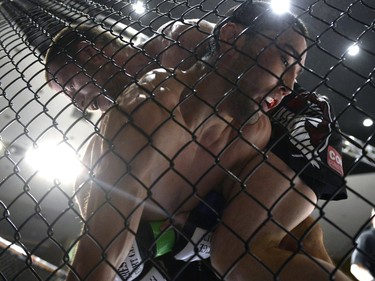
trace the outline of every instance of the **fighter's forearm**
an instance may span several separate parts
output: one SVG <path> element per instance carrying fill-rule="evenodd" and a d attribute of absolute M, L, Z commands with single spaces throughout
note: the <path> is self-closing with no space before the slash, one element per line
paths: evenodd
<path fill-rule="evenodd" d="M 138 198 L 143 198 L 144 188 L 139 188 L 132 182 L 127 181 L 127 184 L 121 182 L 117 183 L 124 188 L 103 189 L 100 185 L 95 185 L 91 188 L 87 202 L 82 235 L 78 241 L 78 246 L 69 277 L 67 281 L 83 280 L 92 281 L 113 280 L 116 275 L 116 270 L 123 261 L 123 257 L 127 255 L 134 242 L 134 234 L 137 230 L 138 226 L 143 210 L 143 204 L 139 204 Z M 111 183 L 111 179 L 107 177 L 101 177 L 99 172 L 96 177 L 96 181 Z M 108 185 L 113 187 L 114 183 Z"/>
<path fill-rule="evenodd" d="M 333 265 L 333 262 L 327 251 L 324 244 L 323 233 L 321 226 L 317 223 L 315 219 L 310 216 L 301 223 L 291 231 L 290 235 L 286 235 L 280 244 L 280 248 L 295 253 L 302 252 L 312 257 L 320 259 Z"/>
<path fill-rule="evenodd" d="M 125 257 L 134 241 L 134 233 L 137 229 L 142 209 L 135 211 L 127 220 L 122 218 L 122 216 L 115 214 L 111 206 L 103 206 L 98 209 L 96 214 L 88 218 L 83 231 L 74 260 L 68 281 L 78 280 L 83 279 L 89 281 L 94 281 L 113 280 L 116 274 L 116 270 L 122 261 L 121 257 Z M 78 273 L 79 279 L 73 276 Z"/>
<path fill-rule="evenodd" d="M 77 251 L 75 256 L 74 261 L 70 269 L 67 281 L 73 281 L 88 280 L 92 281 L 107 280 L 113 280 L 115 273 L 108 264 L 106 260 L 103 260 L 104 254 L 100 249 L 96 243 L 87 235 L 81 237 Z"/>

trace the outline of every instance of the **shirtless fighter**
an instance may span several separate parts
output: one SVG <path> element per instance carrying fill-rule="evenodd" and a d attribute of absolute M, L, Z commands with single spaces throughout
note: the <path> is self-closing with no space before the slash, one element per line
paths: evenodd
<path fill-rule="evenodd" d="M 223 223 L 215 235 L 213 259 L 214 266 L 230 279 L 237 278 L 244 280 L 251 276 L 256 280 L 267 280 L 279 271 L 288 281 L 297 276 L 313 276 L 315 280 L 328 280 L 329 275 L 324 269 L 331 272 L 334 268 L 321 261 L 314 261 L 296 253 L 287 264 L 290 254 L 279 247 L 281 239 L 311 212 L 317 197 L 308 187 L 304 186 L 283 196 L 279 193 L 282 188 L 275 188 L 275 195 L 258 187 L 254 191 L 250 175 L 258 163 L 253 161 L 269 141 L 270 122 L 263 113 L 275 107 L 290 90 L 304 62 L 306 43 L 303 36 L 304 28 L 294 20 L 294 30 L 289 26 L 284 17 L 276 19 L 265 12 L 267 4 L 242 5 L 218 30 L 219 42 L 217 50 L 188 70 L 172 72 L 162 69 L 151 71 L 119 96 L 116 107 L 101 99 L 74 100 L 83 108 L 109 105 L 101 126 L 101 135 L 95 136 L 86 158 L 95 177 L 86 178 L 82 185 L 91 185 L 86 214 L 89 230 L 82 238 L 78 251 L 74 269 L 82 276 L 90 275 L 87 280 L 105 280 L 114 276 L 116 265 L 129 249 L 140 218 L 152 220 L 172 217 L 176 212 L 191 210 L 208 191 L 222 183 L 230 205 L 225 211 Z M 251 22 L 238 18 L 244 9 L 264 15 L 260 23 L 247 29 Z M 217 242 L 226 237 L 233 239 L 233 234 L 228 233 L 230 223 L 234 234 L 237 228 L 241 235 L 234 240 L 235 248 L 225 253 L 225 246 Z M 226 221 L 226 217 L 241 215 L 252 211 L 256 220 L 243 220 L 241 228 L 237 219 Z M 241 207 L 246 209 L 243 214 L 239 213 L 230 201 L 251 200 Z M 253 202 L 263 203 L 262 193 L 269 199 L 262 209 Z M 273 218 L 267 217 L 267 205 L 271 203 Z M 112 92 L 108 81 L 107 94 L 114 97 L 121 93 Z M 237 185 L 247 192 L 245 199 L 237 189 Z M 347 280 L 341 273 L 337 273 L 336 280 Z M 98 85 L 96 80 L 79 89 Z M 106 251 L 106 260 L 101 259 L 102 250 Z M 304 271 L 300 271 L 299 263 L 304 264 Z M 83 70 L 78 68 L 81 75 L 87 75 Z M 113 218 L 110 223 L 106 217 Z M 226 271 L 230 267 L 235 270 Z M 259 231 L 266 234 L 258 235 Z"/>

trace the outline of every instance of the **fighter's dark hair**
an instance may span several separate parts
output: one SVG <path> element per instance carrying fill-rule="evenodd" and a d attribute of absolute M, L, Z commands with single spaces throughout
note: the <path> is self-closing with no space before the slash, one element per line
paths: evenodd
<path fill-rule="evenodd" d="M 83 41 L 87 42 L 98 49 L 98 53 L 109 44 L 117 44 L 119 49 L 121 46 L 118 42 L 117 38 L 113 36 L 110 32 L 98 25 L 88 24 L 87 23 L 64 27 L 53 39 L 51 44 L 46 53 L 45 58 L 45 62 L 46 70 L 45 74 L 47 81 L 51 81 L 54 75 L 49 71 L 51 63 L 64 65 L 68 61 L 74 62 L 77 54 L 83 50 L 78 48 L 78 43 Z"/>

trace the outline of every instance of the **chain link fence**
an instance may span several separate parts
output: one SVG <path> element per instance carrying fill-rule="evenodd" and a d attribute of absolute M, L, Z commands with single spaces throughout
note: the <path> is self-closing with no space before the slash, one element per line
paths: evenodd
<path fill-rule="evenodd" d="M 336 269 L 350 276 L 348 265 L 358 234 L 369 225 L 370 210 L 375 204 L 375 194 L 370 188 L 375 165 L 374 130 L 354 123 L 361 119 L 374 120 L 374 29 L 375 5 L 370 1 L 291 1 L 290 10 L 307 26 L 308 34 L 296 31 L 308 43 L 301 53 L 296 45 L 282 41 L 284 30 L 274 22 L 267 29 L 278 28 L 280 34 L 274 37 L 248 29 L 275 48 L 285 69 L 280 75 L 264 66 L 261 58 L 270 48 L 265 46 L 252 61 L 252 66 L 234 79 L 221 73 L 221 60 L 238 48 L 242 38 L 223 39 L 223 26 L 246 26 L 246 14 L 237 14 L 228 20 L 227 12 L 244 1 L 231 0 L 185 1 L 153 0 L 145 1 L 95 0 L 2 0 L 0 14 L 0 247 L 0 280 L 65 280 L 70 272 L 68 280 L 229 280 L 247 259 L 254 270 L 238 280 L 299 280 L 281 277 L 301 254 L 309 264 L 319 264 L 315 258 L 324 260 L 320 229 L 322 224 L 327 249 L 334 259 L 331 272 L 318 265 L 316 271 L 325 272 L 329 281 Z M 236 104 L 237 108 L 251 100 L 259 104 L 239 127 L 220 114 L 234 92 L 243 94 L 242 86 L 255 68 L 278 80 L 266 97 L 255 100 L 246 96 Z M 208 67 L 232 87 L 213 105 L 199 94 L 207 74 L 196 77 L 200 70 L 195 69 L 194 83 L 183 75 L 198 65 Z M 277 245 L 290 254 L 276 267 L 256 249 L 256 244 L 280 231 L 287 239 L 280 240 Z M 245 132 L 267 113 L 272 123 L 271 141 L 266 146 Z M 290 223 L 277 215 L 284 199 L 293 210 L 292 202 L 304 202 L 298 210 L 302 218 L 291 218 Z M 352 215 L 356 207 L 362 214 L 348 225 L 332 216 L 335 208 L 344 217 Z M 235 46 L 208 63 L 207 58 L 229 42 Z M 296 84 L 287 84 L 288 74 L 303 71 Z M 238 250 L 232 258 L 221 253 L 221 245 Z M 256 186 L 270 198 L 276 197 L 271 203 L 249 187 Z M 288 185 L 282 190 L 270 183 L 273 178 Z M 278 101 L 277 90 L 287 95 L 282 104 L 274 108 Z M 191 116 L 202 108 L 206 115 L 198 121 Z M 277 155 L 288 167 L 280 166 L 268 154 Z M 181 92 L 177 99 L 174 95 L 164 98 L 170 89 Z M 299 179 L 316 193 L 299 187 Z M 220 93 L 224 84 L 210 83 Z M 163 133 L 171 133 L 171 139 L 159 137 Z M 264 167 L 260 181 L 253 180 Z M 100 270 L 111 273 L 100 279 Z M 207 124 L 212 125 L 212 131 L 203 131 Z M 256 277 L 258 270 L 268 278 Z M 361 53 L 357 58 L 351 56 L 356 50 Z M 219 135 L 215 128 L 226 127 Z M 296 201 L 287 201 L 290 196 L 296 196 Z M 308 55 L 304 66 L 301 57 Z M 307 223 L 296 226 L 307 217 Z M 370 179 L 361 181 L 363 174 Z M 278 13 L 286 4 L 277 7 Z M 355 207 L 344 202 L 355 202 Z"/>

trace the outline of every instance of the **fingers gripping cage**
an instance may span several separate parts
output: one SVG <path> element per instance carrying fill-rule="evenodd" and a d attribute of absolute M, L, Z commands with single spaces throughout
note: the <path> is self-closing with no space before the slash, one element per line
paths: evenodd
<path fill-rule="evenodd" d="M 273 39 L 261 29 L 255 31 L 256 37 L 273 40 L 255 55 L 251 56 L 237 45 L 241 37 L 233 41 L 233 46 L 212 60 L 207 60 L 215 22 L 228 23 L 228 10 L 241 3 L 234 1 L 150 1 L 139 3 L 145 10 L 140 14 L 132 1 L 90 1 L 2 0 L 0 14 L 0 121 L 1 150 L 0 217 L 0 261 L 0 275 L 3 280 L 63 280 L 70 271 L 70 280 L 91 280 L 104 265 L 123 279 L 145 280 L 155 273 L 170 281 L 198 278 L 204 280 L 228 280 L 246 260 L 251 276 L 259 271 L 275 281 L 301 254 L 316 265 L 316 258 L 324 259 L 323 250 L 316 252 L 322 226 L 327 249 L 336 263 L 329 275 L 337 269 L 349 274 L 346 266 L 356 245 L 356 237 L 368 224 L 369 209 L 374 206 L 375 196 L 368 187 L 375 166 L 374 131 L 352 123 L 356 120 L 374 119 L 373 102 L 373 5 L 368 1 L 296 1 L 291 3 L 291 11 L 309 28 L 309 34 L 297 31 L 306 37 L 308 54 L 303 75 L 297 79 L 303 90 L 296 88 L 270 118 L 273 124 L 271 141 L 263 148 L 246 137 L 247 124 L 257 122 L 262 109 L 256 108 L 239 127 L 230 122 L 219 111 L 235 94 L 242 95 L 239 104 L 253 102 L 241 86 L 244 79 L 259 70 L 278 81 L 271 86 L 270 94 L 284 84 L 288 71 L 301 64 L 290 48 L 285 50 L 278 40 L 285 32 L 282 28 Z M 209 74 L 200 75 L 193 83 L 179 77 L 178 71 L 188 69 L 197 62 L 215 70 L 218 76 L 233 86 L 214 105 L 200 94 L 200 86 Z M 292 255 L 276 266 L 258 252 L 264 245 L 259 236 L 266 237 L 271 231 L 281 233 L 280 247 Z M 234 50 L 241 51 L 244 59 L 254 62 L 235 79 L 222 74 L 220 62 Z M 289 203 L 293 195 L 306 204 L 298 211 L 306 217 L 313 208 L 312 221 L 295 228 L 301 218 L 286 223 L 278 207 Z M 232 136 L 224 145 L 216 146 L 210 142 L 212 135 L 202 140 L 201 133 L 212 120 L 232 131 Z M 193 102 L 209 111 L 193 129 L 178 115 Z M 286 68 L 280 75 L 262 63 L 262 56 L 274 46 Z M 238 144 L 259 156 L 252 163 L 248 160 L 229 165 L 226 159 L 234 157 Z M 94 250 L 86 256 L 90 268 L 81 272 L 74 261 L 74 253 L 81 258 L 78 243 Z M 185 89 L 178 100 L 160 98 L 172 81 Z M 356 214 L 343 203 L 334 206 L 330 201 L 345 198 L 347 193 L 349 202 L 361 206 Z M 189 135 L 183 142 L 160 138 L 161 132 L 173 130 L 182 138 Z M 113 258 L 113 250 L 120 248 L 125 233 L 132 250 L 118 251 L 121 258 Z M 325 200 L 317 202 L 300 187 L 300 180 Z M 192 158 L 193 152 L 199 152 L 200 160 L 187 167 L 182 164 Z M 360 56 L 351 58 L 349 46 L 359 46 Z M 155 81 L 149 70 L 164 69 L 156 73 L 161 79 Z M 278 186 L 266 186 L 271 178 L 278 178 Z M 134 222 L 141 213 L 146 213 L 139 227 Z M 281 166 L 271 155 L 277 155 L 288 168 Z M 143 171 L 151 165 L 154 169 L 146 177 Z M 264 189 L 270 200 L 255 191 Z M 102 106 L 106 109 L 101 113 L 90 111 Z M 262 170 L 267 172 L 259 183 L 258 178 Z M 353 218 L 349 227 L 343 216 Z M 215 187 L 216 195 L 209 187 L 217 180 Z M 135 91 L 138 99 L 128 99 Z M 284 56 L 293 62 L 285 65 Z M 167 197 L 158 195 L 169 190 Z M 328 96 L 328 100 L 312 92 Z M 127 100 L 132 107 L 123 107 Z M 217 255 L 210 258 L 210 249 Z M 69 34 L 64 41 L 63 30 Z M 226 46 L 223 38 L 218 45 Z M 222 31 L 216 27 L 216 37 Z M 64 162 L 68 155 L 71 162 Z"/>

